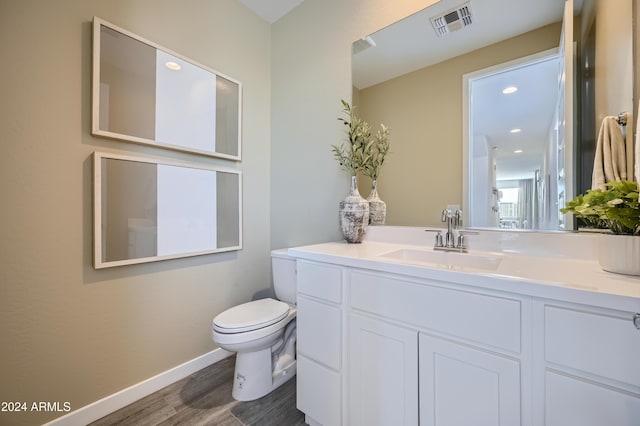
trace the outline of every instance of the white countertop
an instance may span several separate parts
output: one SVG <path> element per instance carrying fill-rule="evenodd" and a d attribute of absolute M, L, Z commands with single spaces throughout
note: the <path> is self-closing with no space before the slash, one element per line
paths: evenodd
<path fill-rule="evenodd" d="M 592 237 L 575 237 L 573 242 L 563 239 L 558 241 L 558 235 L 515 236 L 505 233 L 507 239 L 518 240 L 515 245 L 530 248 L 517 250 L 502 241 L 493 246 L 482 242 L 483 251 L 470 249 L 469 255 L 485 254 L 484 248 L 500 248 L 492 251 L 502 258 L 495 270 L 483 270 L 470 267 L 449 267 L 441 265 L 388 258 L 384 254 L 403 249 L 433 251 L 429 244 L 416 244 L 416 239 L 379 237 L 380 233 L 360 244 L 349 244 L 343 241 L 290 248 L 288 253 L 297 258 L 331 263 L 344 266 L 368 269 L 419 278 L 453 283 L 544 298 L 548 298 L 640 313 L 640 277 L 616 274 L 603 271 L 597 261 L 590 254 Z M 574 244 L 570 251 L 577 254 L 554 252 L 563 244 Z M 424 229 L 419 230 L 412 235 L 423 235 Z M 493 233 L 488 236 L 497 241 Z M 534 237 L 537 241 L 527 240 Z M 455 254 L 462 257 L 466 254 Z M 505 236 L 499 236 L 503 241 Z M 527 241 L 518 241 L 523 238 Z"/>

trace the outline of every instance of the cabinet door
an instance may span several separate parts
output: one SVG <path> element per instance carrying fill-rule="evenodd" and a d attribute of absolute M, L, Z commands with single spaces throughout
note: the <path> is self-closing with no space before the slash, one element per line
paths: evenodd
<path fill-rule="evenodd" d="M 350 403 L 349 424 L 353 426 L 394 425 L 418 425 L 418 351 L 417 332 L 352 313 L 350 324 Z"/>
<path fill-rule="evenodd" d="M 420 334 L 419 340 L 420 398 L 420 426 L 484 426 L 521 425 L 520 366 L 516 360 L 436 337 Z"/>

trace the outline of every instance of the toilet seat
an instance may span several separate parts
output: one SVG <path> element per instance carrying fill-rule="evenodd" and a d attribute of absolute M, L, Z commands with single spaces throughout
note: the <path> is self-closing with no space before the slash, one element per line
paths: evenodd
<path fill-rule="evenodd" d="M 288 304 L 270 298 L 266 298 L 245 303 L 231 308 L 223 312 L 214 318 L 213 323 L 213 328 L 216 332 L 227 334 L 242 333 L 267 327 L 280 321 L 286 317 L 290 308 Z"/>

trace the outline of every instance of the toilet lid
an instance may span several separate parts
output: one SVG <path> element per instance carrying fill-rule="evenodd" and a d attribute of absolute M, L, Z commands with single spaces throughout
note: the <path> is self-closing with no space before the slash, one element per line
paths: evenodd
<path fill-rule="evenodd" d="M 275 323 L 283 319 L 287 314 L 289 310 L 289 305 L 271 298 L 266 298 L 245 303 L 226 310 L 215 317 L 213 323 L 215 328 L 227 333 L 237 333 L 265 327 Z"/>

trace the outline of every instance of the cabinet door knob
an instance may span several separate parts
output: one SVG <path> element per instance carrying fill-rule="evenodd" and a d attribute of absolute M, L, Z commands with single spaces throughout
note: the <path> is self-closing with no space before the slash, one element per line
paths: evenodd
<path fill-rule="evenodd" d="M 640 313 L 636 313 L 636 314 L 633 321 L 636 328 L 639 329 L 640 329 Z"/>

